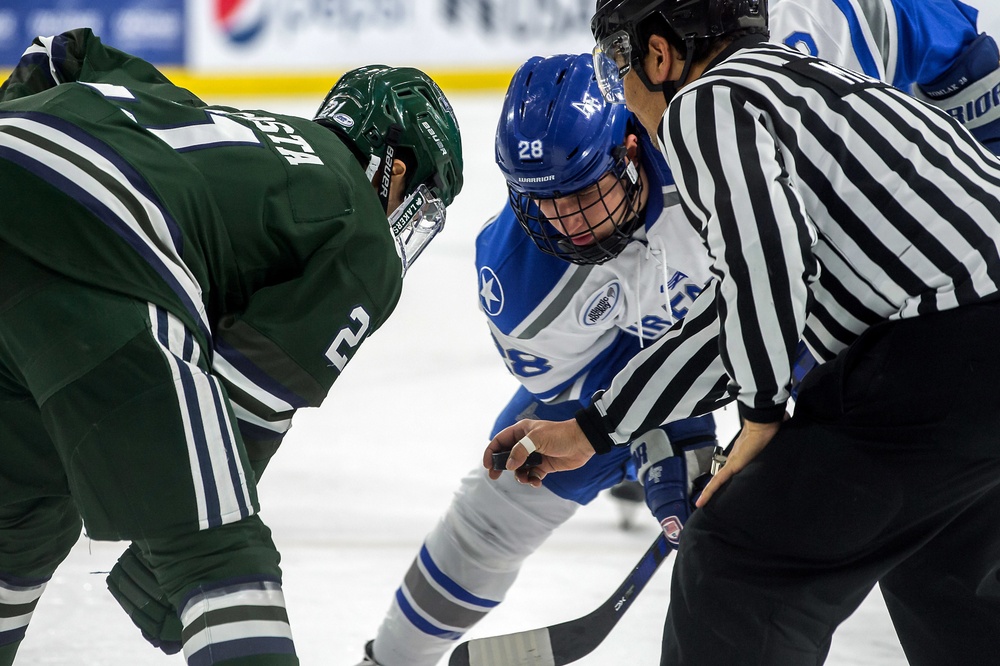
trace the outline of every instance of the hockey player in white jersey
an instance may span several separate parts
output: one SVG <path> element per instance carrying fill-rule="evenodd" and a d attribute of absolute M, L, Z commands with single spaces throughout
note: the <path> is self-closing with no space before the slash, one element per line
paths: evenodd
<path fill-rule="evenodd" d="M 966 126 L 976 138 L 995 153 L 1000 153 L 1000 53 L 993 37 L 977 32 L 977 9 L 957 0 L 769 0 L 770 41 L 781 43 L 884 81 L 944 110 Z"/>
<path fill-rule="evenodd" d="M 605 103 L 595 80 L 591 55 L 532 58 L 519 69 L 509 87 L 497 132 L 497 161 L 509 184 L 509 205 L 481 231 L 476 243 L 481 305 L 496 344 L 509 369 L 522 385 L 495 422 L 493 433 L 525 417 L 568 418 L 590 402 L 588 397 L 645 345 L 659 338 L 686 310 L 710 276 L 696 232 L 684 222 L 674 201 L 675 188 L 663 161 L 627 108 Z M 434 665 L 472 625 L 503 600 L 524 559 L 581 506 L 632 473 L 628 448 L 571 474 L 552 476 L 541 491 L 517 484 L 512 477 L 499 484 L 490 482 L 484 469 L 476 469 L 464 479 L 450 507 L 427 539 L 396 593 L 375 640 L 367 645 L 364 665 Z M 676 453 L 647 482 L 647 499 L 663 514 L 665 531 L 673 539 L 690 511 L 689 490 L 708 469 L 716 441 L 714 423 L 709 416 L 680 421 L 637 438 L 634 448 L 639 475 L 647 475 L 647 449 Z"/>

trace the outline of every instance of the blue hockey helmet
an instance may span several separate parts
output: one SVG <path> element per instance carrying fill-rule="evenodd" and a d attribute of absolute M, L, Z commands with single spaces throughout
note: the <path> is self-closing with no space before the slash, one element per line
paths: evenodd
<path fill-rule="evenodd" d="M 507 182 L 512 209 L 527 233 L 543 251 L 575 263 L 588 264 L 601 263 L 618 255 L 631 239 L 631 234 L 638 224 L 641 183 L 635 164 L 628 160 L 623 144 L 632 116 L 624 106 L 606 103 L 595 76 L 591 54 L 532 57 L 516 71 L 506 94 L 496 135 L 496 161 Z M 596 203 L 590 196 L 590 206 L 603 205 L 603 216 L 595 215 L 593 208 L 588 217 L 604 220 L 587 228 L 588 242 L 568 237 L 553 224 L 553 206 L 549 207 L 550 216 L 540 213 L 540 202 L 547 200 L 565 200 L 593 187 L 600 182 L 605 184 Z M 624 196 L 609 206 L 604 196 L 620 185 Z M 610 187 L 603 178 L 609 174 L 616 176 Z M 572 214 L 579 214 L 585 209 L 582 203 Z M 601 224 L 612 225 L 599 231 Z"/>

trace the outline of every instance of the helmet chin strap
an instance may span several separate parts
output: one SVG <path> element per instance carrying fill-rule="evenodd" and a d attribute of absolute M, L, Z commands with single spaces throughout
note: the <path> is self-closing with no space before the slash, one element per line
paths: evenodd
<path fill-rule="evenodd" d="M 668 105 L 681 87 L 685 84 L 694 60 L 693 56 L 695 44 L 693 37 L 688 37 L 685 42 L 686 53 L 687 57 L 681 75 L 677 80 L 665 82 L 662 86 L 662 91 L 666 104 Z"/>
<path fill-rule="evenodd" d="M 391 180 L 393 171 L 393 164 L 395 160 L 395 153 L 398 146 L 403 129 L 398 125 L 394 124 L 388 128 L 385 139 L 385 145 L 386 147 L 376 185 L 379 198 L 382 205 L 383 209 L 387 214 L 392 212 L 388 210 Z"/>

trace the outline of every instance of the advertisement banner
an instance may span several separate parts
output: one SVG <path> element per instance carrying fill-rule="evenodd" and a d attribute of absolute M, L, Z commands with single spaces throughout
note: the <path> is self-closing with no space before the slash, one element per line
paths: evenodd
<path fill-rule="evenodd" d="M 104 42 L 158 64 L 182 66 L 185 62 L 186 35 L 185 14 L 185 0 L 0 0 L 0 67 L 12 67 L 35 36 L 56 34 L 76 27 L 90 27 Z"/>
<path fill-rule="evenodd" d="M 293 69 L 297 72 L 342 70 L 374 62 L 395 65 L 411 65 L 431 70 L 514 69 L 528 57 L 538 54 L 590 52 L 593 46 L 589 26 L 595 0 L 190 0 L 191 38 L 188 64 L 197 72 L 227 71 L 270 72 Z"/>

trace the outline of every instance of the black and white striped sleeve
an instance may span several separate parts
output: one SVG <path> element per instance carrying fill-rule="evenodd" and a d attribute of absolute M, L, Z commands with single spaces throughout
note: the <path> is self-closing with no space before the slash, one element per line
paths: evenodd
<path fill-rule="evenodd" d="M 673 165 L 680 198 L 691 221 L 701 228 L 712 256 L 713 270 L 719 281 L 720 354 L 733 383 L 742 417 L 762 422 L 781 420 L 785 409 L 795 348 L 805 326 L 810 283 L 818 276 L 818 266 L 810 249 L 817 236 L 798 194 L 791 185 L 767 114 L 749 101 L 739 88 L 716 84 L 697 87 L 677 99 L 668 110 L 661 139 L 669 162 Z"/>
<path fill-rule="evenodd" d="M 661 424 L 712 411 L 732 400 L 728 387 L 730 380 L 719 353 L 718 282 L 712 279 L 693 303 L 686 316 L 651 346 L 638 353 L 615 377 L 607 390 L 596 395 L 591 405 L 577 414 L 577 421 L 597 451 L 607 451 L 613 446 L 628 443 L 636 433 L 642 433 Z"/>
<path fill-rule="evenodd" d="M 804 212 L 804 206 L 789 182 L 765 114 L 724 86 L 702 87 L 680 96 L 669 108 L 661 141 L 674 172 L 681 201 L 691 222 L 699 227 L 712 256 L 714 280 L 679 327 L 628 365 L 589 410 L 577 417 L 592 442 L 601 427 L 613 443 L 622 444 L 644 429 L 711 410 L 735 396 L 742 417 L 757 422 L 780 421 L 785 411 L 795 349 L 805 325 L 809 284 L 819 272 L 809 248 L 816 235 Z"/>

